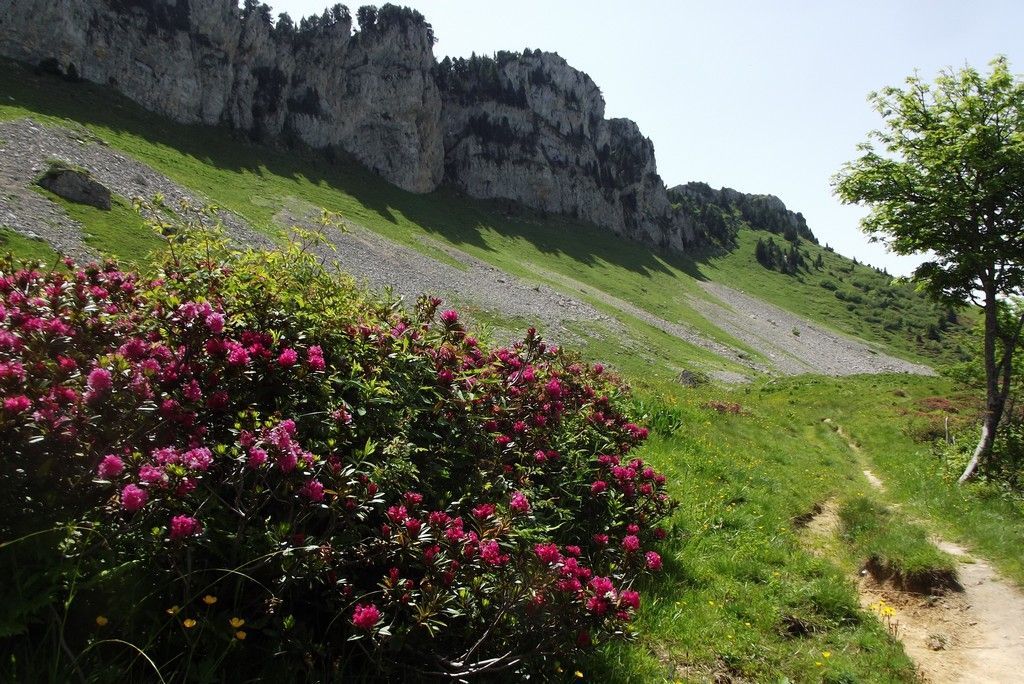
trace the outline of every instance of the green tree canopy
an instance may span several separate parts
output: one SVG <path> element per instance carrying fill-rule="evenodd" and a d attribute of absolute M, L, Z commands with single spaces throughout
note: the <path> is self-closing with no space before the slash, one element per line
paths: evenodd
<path fill-rule="evenodd" d="M 868 141 L 859 146 L 860 157 L 845 165 L 835 179 L 835 192 L 844 202 L 863 204 L 871 208 L 861 227 L 874 239 L 883 241 L 898 254 L 927 254 L 913 276 L 933 297 L 950 302 L 973 301 L 985 310 L 985 351 L 987 411 L 978 448 L 962 480 L 970 476 L 988 453 L 1008 395 L 1015 338 L 997 360 L 998 304 L 1000 298 L 1020 294 L 1024 285 L 1024 83 L 1012 74 L 1005 57 L 993 59 L 990 73 L 983 74 L 970 67 L 942 72 L 932 85 L 915 75 L 907 79 L 905 88 L 889 87 L 868 97 L 885 122 L 884 129 L 870 132 Z"/>

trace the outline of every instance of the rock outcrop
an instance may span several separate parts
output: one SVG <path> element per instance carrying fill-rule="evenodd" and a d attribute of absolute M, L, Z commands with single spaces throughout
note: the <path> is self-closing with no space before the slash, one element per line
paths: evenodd
<path fill-rule="evenodd" d="M 773 195 L 745 193 L 726 187 L 717 190 L 702 182 L 691 182 L 670 188 L 667 195 L 673 204 L 675 215 L 691 223 L 694 231 L 723 246 L 728 246 L 734 241 L 736 232 L 744 224 L 756 230 L 762 230 L 782 235 L 791 240 L 802 238 L 818 243 L 801 213 L 789 210 L 780 198 Z"/>
<path fill-rule="evenodd" d="M 110 190 L 105 186 L 92 178 L 90 173 L 82 169 L 68 167 L 58 164 L 51 163 L 50 167 L 36 180 L 36 184 L 65 199 L 75 203 L 89 205 L 109 212 L 112 206 L 112 199 Z"/>
<path fill-rule="evenodd" d="M 680 252 L 716 234 L 706 217 L 708 206 L 727 207 L 733 200 L 676 187 L 673 200 L 657 172 L 653 145 L 629 119 L 605 119 L 605 102 L 595 82 L 554 53 L 534 51 L 434 62 L 432 28 L 418 12 L 390 5 L 360 8 L 356 32 L 348 10 L 340 5 L 295 25 L 287 18 L 272 22 L 269 7 L 247 0 L 241 10 L 235 0 L 5 0 L 0 3 L 0 53 L 66 76 L 111 86 L 148 109 L 181 122 L 226 125 L 264 141 L 302 144 L 319 149 L 342 149 L 393 184 L 413 192 L 430 192 L 444 180 L 477 198 L 505 198 L 538 210 L 575 217 L 646 243 Z M 760 200 L 742 205 L 757 214 Z M 786 216 L 774 204 L 764 212 Z"/>
<path fill-rule="evenodd" d="M 48 65 L 66 74 L 113 87 L 146 108 L 185 123 L 226 124 L 264 140 L 297 141 L 315 148 L 340 147 L 397 186 L 416 192 L 432 191 L 443 178 L 443 150 L 439 123 L 440 97 L 433 79 L 433 31 L 419 13 L 391 6 L 364 16 L 364 25 L 354 35 L 348 10 L 340 7 L 298 27 L 285 23 L 271 24 L 269 13 L 251 2 L 241 11 L 234 0 L 8 0 L 0 5 L 0 53 L 24 62 Z"/>
<path fill-rule="evenodd" d="M 441 61 L 435 72 L 442 95 L 446 179 L 475 197 L 511 199 L 543 211 L 576 217 L 642 241 L 682 250 L 688 240 L 672 222 L 665 187 L 656 169 L 653 145 L 629 119 L 604 119 L 605 103 L 597 85 L 586 74 L 571 67 L 555 53 L 528 50 L 523 53 L 500 52 L 495 56 Z"/>

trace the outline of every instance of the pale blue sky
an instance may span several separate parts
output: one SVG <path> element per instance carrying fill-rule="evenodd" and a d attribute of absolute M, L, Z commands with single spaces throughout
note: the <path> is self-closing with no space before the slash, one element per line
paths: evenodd
<path fill-rule="evenodd" d="M 840 252 L 900 274 L 908 272 L 917 261 L 888 254 L 881 245 L 870 245 L 856 227 L 862 209 L 842 206 L 830 193 L 830 176 L 856 154 L 855 146 L 881 121 L 866 102 L 866 94 L 885 85 L 897 85 L 916 68 L 929 80 L 943 67 L 971 64 L 982 69 L 996 54 L 1006 54 L 1015 73 L 1024 73 L 1024 2 L 1017 1 L 792 1 L 675 2 L 650 0 L 567 2 L 536 0 L 489 2 L 478 0 L 411 0 L 399 3 L 419 9 L 433 26 L 438 40 L 434 55 L 464 56 L 530 47 L 558 52 L 575 67 L 589 74 L 605 94 L 608 116 L 632 118 L 655 144 L 659 171 L 668 186 L 696 179 L 745 191 L 778 195 L 791 209 L 803 212 L 815 234 Z M 329 0 L 276 0 L 274 12 L 288 11 L 294 19 L 323 9 Z"/>

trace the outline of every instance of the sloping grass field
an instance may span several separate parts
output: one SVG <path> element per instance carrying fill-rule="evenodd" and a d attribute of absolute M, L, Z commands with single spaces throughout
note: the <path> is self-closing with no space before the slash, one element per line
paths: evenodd
<path fill-rule="evenodd" d="M 675 379 L 681 369 L 749 371 L 611 308 L 599 298 L 572 289 L 574 282 L 629 302 L 659 317 L 693 326 L 709 338 L 744 348 L 686 304 L 689 297 L 710 297 L 698 285 L 701 278 L 726 283 L 905 358 L 943 366 L 964 354 L 952 323 L 949 332 L 937 329 L 947 313 L 927 303 L 907 285 L 892 285 L 888 277 L 817 246 L 803 243 L 810 263 L 820 254 L 823 266 L 792 277 L 764 269 L 753 259 L 756 231 L 741 231 L 737 250 L 695 258 L 661 255 L 592 227 L 463 197 L 449 190 L 418 196 L 397 190 L 351 162 L 253 145 L 227 130 L 181 126 L 144 113 L 128 101 L 99 88 L 38 77 L 19 65 L 0 61 L 0 120 L 30 117 L 50 125 L 83 126 L 104 143 L 134 157 L 242 217 L 268 236 L 282 234 L 273 217 L 287 202 L 299 201 L 330 210 L 387 238 L 450 264 L 453 260 L 424 237 L 450 245 L 524 279 L 566 291 L 620 318 L 627 335 L 582 330 L 584 357 L 609 362 L 633 384 L 653 431 L 642 456 L 667 474 L 677 507 L 664 548 L 665 571 L 649 584 L 633 641 L 604 648 L 586 663 L 563 663 L 565 679 L 614 682 L 698 680 L 871 682 L 914 681 L 914 668 L 899 644 L 873 616 L 860 609 L 851 576 L 867 558 L 857 550 L 832 555 L 815 553 L 801 541 L 800 521 L 825 501 L 869 496 L 880 505 L 899 503 L 923 523 L 991 558 L 1009 578 L 1024 584 L 1024 513 L 1020 500 L 980 486 L 957 488 L 946 480 L 927 443 L 915 441 L 910 419 L 923 413 L 921 400 L 957 391 L 950 379 L 903 376 L 755 378 L 749 385 L 684 387 Z M 89 245 L 129 261 L 141 262 L 160 242 L 119 203 L 117 213 L 100 216 L 71 205 L 61 204 L 86 230 Z M 0 227 L 0 247 L 23 257 L 50 261 L 56 256 L 44 244 Z M 896 536 L 883 550 L 896 563 L 927 557 L 927 550 L 902 548 Z M 885 492 L 872 492 L 862 472 L 867 463 L 888 483 Z M 856 451 L 835 432 L 838 424 L 861 447 Z M 916 539 L 924 539 L 924 528 L 908 523 Z M 500 314 L 482 311 L 483 320 L 500 322 Z"/>

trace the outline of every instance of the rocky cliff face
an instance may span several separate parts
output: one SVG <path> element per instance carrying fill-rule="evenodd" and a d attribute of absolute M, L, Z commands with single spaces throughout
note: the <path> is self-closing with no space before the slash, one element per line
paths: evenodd
<path fill-rule="evenodd" d="M 605 103 L 595 82 L 554 53 L 527 50 L 523 54 L 503 52 L 495 56 L 441 61 L 435 72 L 442 95 L 446 179 L 476 197 L 512 199 L 543 211 L 574 216 L 641 241 L 683 249 L 687 239 L 672 222 L 665 187 L 657 173 L 653 146 L 631 120 L 604 118 Z"/>
<path fill-rule="evenodd" d="M 250 0 L 240 10 L 235 0 L 0 0 L 0 54 L 76 77 L 111 86 L 147 108 L 180 122 L 228 125 L 264 141 L 297 142 L 319 149 L 340 147 L 393 184 L 413 192 L 430 192 L 444 180 L 479 198 L 505 198 L 542 211 L 572 216 L 646 243 L 680 251 L 715 234 L 716 226 L 705 215 L 731 212 L 735 204 L 748 214 L 794 222 L 776 197 L 741 202 L 721 190 L 714 196 L 680 185 L 672 200 L 657 172 L 653 146 L 630 119 L 604 119 L 605 103 L 595 82 L 554 53 L 531 51 L 434 63 L 432 28 L 418 12 L 389 5 L 360 8 L 357 32 L 347 9 L 340 5 L 295 27 L 290 21 L 272 22 L 269 8 Z"/>
<path fill-rule="evenodd" d="M 414 192 L 434 190 L 443 174 L 443 150 L 439 125 L 440 97 L 432 76 L 432 30 L 420 14 L 390 6 L 371 16 L 355 35 L 347 9 L 339 9 L 301 27 L 273 26 L 268 15 L 255 7 L 243 13 L 234 0 L 8 0 L 0 4 L 0 53 L 18 60 L 50 66 L 93 82 L 111 85 L 146 108 L 185 123 L 225 124 L 264 139 L 295 140 L 315 148 L 341 147 L 394 184 Z"/>

